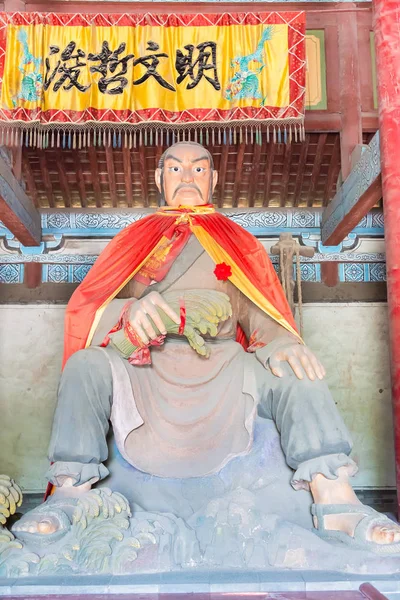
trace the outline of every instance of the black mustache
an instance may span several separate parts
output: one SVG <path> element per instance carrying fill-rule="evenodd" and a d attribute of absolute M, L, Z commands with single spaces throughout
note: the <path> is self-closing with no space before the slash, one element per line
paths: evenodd
<path fill-rule="evenodd" d="M 196 190 L 199 194 L 202 200 L 203 198 L 201 191 L 196 184 L 180 184 L 176 189 L 174 192 L 173 196 L 173 200 L 179 191 L 180 190 L 186 188 L 191 188 Z"/>

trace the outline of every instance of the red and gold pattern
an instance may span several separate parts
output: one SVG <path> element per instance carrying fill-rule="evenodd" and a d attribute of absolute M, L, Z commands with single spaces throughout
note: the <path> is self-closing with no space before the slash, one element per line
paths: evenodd
<path fill-rule="evenodd" d="M 305 16 L 302 11 L 291 12 L 190 14 L 112 14 L 0 13 L 0 72 L 1 94 L 0 122 L 13 128 L 34 129 L 41 134 L 51 128 L 63 128 L 68 131 L 94 129 L 98 132 L 97 143 L 104 143 L 104 131 L 111 126 L 126 132 L 128 128 L 165 125 L 174 128 L 191 124 L 238 125 L 249 123 L 294 127 L 296 131 L 303 124 L 305 91 Z M 184 50 L 189 43 L 195 50 L 206 41 L 216 44 L 218 52 L 216 61 L 219 86 L 210 85 L 211 69 L 197 83 L 186 75 L 181 81 L 175 72 L 177 51 L 183 52 L 183 66 L 188 58 Z M 127 80 L 122 93 L 115 93 L 115 82 L 105 92 L 100 90 L 101 73 L 89 61 L 102 50 L 102 42 L 106 42 L 111 53 L 124 44 L 124 51 L 117 56 L 117 70 L 110 71 L 108 64 L 105 79 L 122 72 L 120 60 L 129 56 L 126 71 L 121 76 Z M 259 93 L 243 95 L 232 99 L 226 93 L 232 82 L 243 84 L 244 67 L 231 66 L 244 58 L 250 60 L 248 69 L 259 83 Z M 150 39 L 160 57 L 156 69 L 170 87 L 161 87 L 152 75 L 142 82 L 146 67 L 139 61 L 152 52 L 145 49 Z M 60 80 L 64 71 L 53 71 L 69 43 L 75 44 L 66 64 L 71 76 L 56 89 L 54 83 Z M 256 56 L 257 46 L 266 27 L 272 27 L 272 38 L 264 44 L 262 64 Z M 79 50 L 83 53 L 79 66 L 74 57 Z M 81 83 L 81 91 L 71 82 L 74 77 Z M 60 142 L 56 140 L 41 139 L 43 144 Z M 39 143 L 35 135 L 28 138 L 30 143 Z M 94 140 L 85 136 L 83 143 Z"/>

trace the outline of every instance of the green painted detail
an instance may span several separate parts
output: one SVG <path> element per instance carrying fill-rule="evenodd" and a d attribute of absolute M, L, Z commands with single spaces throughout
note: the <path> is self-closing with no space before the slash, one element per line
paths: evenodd
<path fill-rule="evenodd" d="M 327 96 L 326 73 L 326 66 L 325 43 L 325 32 L 322 28 L 321 30 L 306 30 L 306 36 L 313 36 L 319 39 L 320 43 L 320 64 L 321 94 L 322 92 L 321 100 L 316 104 L 312 105 L 306 102 L 305 106 L 306 110 L 327 110 Z"/>
<path fill-rule="evenodd" d="M 373 104 L 375 109 L 378 109 L 378 105 L 377 82 L 376 64 L 375 43 L 375 37 L 374 32 L 370 31 L 370 40 L 371 60 L 372 76 L 373 98 Z"/>

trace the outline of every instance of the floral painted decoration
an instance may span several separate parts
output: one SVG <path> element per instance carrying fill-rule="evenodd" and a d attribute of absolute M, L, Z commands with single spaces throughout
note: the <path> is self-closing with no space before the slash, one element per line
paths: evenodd
<path fill-rule="evenodd" d="M 218 280 L 225 281 L 232 275 L 232 270 L 230 265 L 228 265 L 224 262 L 216 265 L 214 272 L 215 275 Z"/>

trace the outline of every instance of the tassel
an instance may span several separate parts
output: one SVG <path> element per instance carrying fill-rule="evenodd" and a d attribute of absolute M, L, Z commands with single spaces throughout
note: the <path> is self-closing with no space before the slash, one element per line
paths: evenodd
<path fill-rule="evenodd" d="M 136 128 L 133 133 L 133 147 L 136 148 L 137 146 L 137 135 Z"/>
<path fill-rule="evenodd" d="M 155 134 L 155 146 L 158 147 L 158 129 L 156 129 Z"/>
<path fill-rule="evenodd" d="M 221 129 L 222 128 L 218 128 L 218 145 L 221 145 L 222 144 Z"/>
<path fill-rule="evenodd" d="M 59 129 L 57 133 L 57 137 L 56 144 L 57 148 L 60 148 L 61 146 L 60 134 L 60 130 Z"/>
<path fill-rule="evenodd" d="M 150 129 L 149 136 L 149 145 L 152 146 L 153 146 L 153 129 Z"/>
<path fill-rule="evenodd" d="M 276 129 L 274 125 L 273 132 L 273 143 L 276 144 Z"/>
<path fill-rule="evenodd" d="M 240 127 L 239 132 L 239 143 L 242 144 L 243 142 L 243 131 L 242 127 Z"/>
<path fill-rule="evenodd" d="M 237 132 L 236 127 L 233 132 L 233 142 L 236 147 L 237 141 Z"/>
<path fill-rule="evenodd" d="M 128 148 L 131 149 L 132 147 L 132 131 L 130 128 L 128 138 Z"/>
<path fill-rule="evenodd" d="M 206 135 L 206 145 L 209 146 L 209 130 L 207 127 L 205 131 Z"/>
<path fill-rule="evenodd" d="M 114 149 L 117 147 L 117 135 L 115 129 L 112 133 L 112 145 Z"/>
<path fill-rule="evenodd" d="M 215 128 L 212 128 L 212 145 L 215 146 Z"/>
<path fill-rule="evenodd" d="M 281 129 L 282 128 L 278 127 L 278 143 L 280 144 L 282 141 L 281 133 Z"/>
<path fill-rule="evenodd" d="M 201 128 L 200 130 L 199 142 L 202 146 L 203 142 L 203 132 Z"/>
<path fill-rule="evenodd" d="M 142 146 L 143 144 L 143 135 L 142 128 L 139 133 L 139 146 Z"/>
<path fill-rule="evenodd" d="M 245 143 L 247 146 L 248 142 L 248 128 L 246 125 L 245 130 Z"/>
<path fill-rule="evenodd" d="M 147 145 L 148 137 L 148 132 L 146 128 L 144 131 L 144 145 L 147 146 L 148 144 Z"/>
<path fill-rule="evenodd" d="M 284 131 L 284 135 L 283 137 L 285 146 L 287 143 L 287 130 L 285 126 Z"/>

